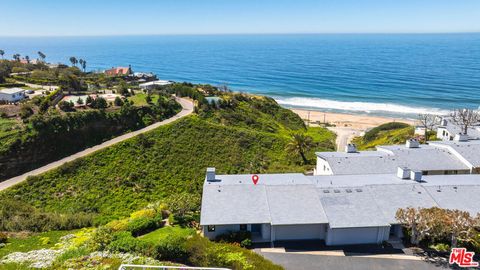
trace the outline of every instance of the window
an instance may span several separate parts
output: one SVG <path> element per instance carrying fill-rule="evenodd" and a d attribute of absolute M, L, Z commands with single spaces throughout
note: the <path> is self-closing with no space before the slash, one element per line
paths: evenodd
<path fill-rule="evenodd" d="M 240 227 L 240 231 L 247 231 L 247 225 L 245 224 L 241 224 Z"/>
<path fill-rule="evenodd" d="M 215 225 L 208 225 L 207 228 L 208 232 L 214 232 L 215 230 Z"/>

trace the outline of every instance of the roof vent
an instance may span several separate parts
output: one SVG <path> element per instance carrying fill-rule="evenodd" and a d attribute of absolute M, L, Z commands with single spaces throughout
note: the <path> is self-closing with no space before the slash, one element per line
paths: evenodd
<path fill-rule="evenodd" d="M 330 193 L 330 191 L 328 190 L 323 190 L 323 193 Z"/>
<path fill-rule="evenodd" d="M 459 133 L 461 134 L 456 134 L 454 138 L 455 141 L 463 142 L 468 141 L 468 137 L 469 138 L 467 134 Z"/>
<path fill-rule="evenodd" d="M 335 188 L 334 193 L 340 193 L 340 190 L 336 189 Z"/>
<path fill-rule="evenodd" d="M 420 144 L 418 140 L 412 138 L 412 139 L 407 140 L 406 143 L 406 147 L 409 148 L 419 148 L 420 146 Z"/>
<path fill-rule="evenodd" d="M 410 179 L 418 182 L 422 181 L 422 172 L 420 171 L 411 171 L 410 174 Z"/>
<path fill-rule="evenodd" d="M 212 182 L 216 181 L 216 177 L 215 168 L 213 167 L 209 167 L 211 168 L 207 168 L 206 173 L 206 179 L 208 182 Z"/>
<path fill-rule="evenodd" d="M 355 153 L 357 152 L 357 148 L 355 144 L 352 144 L 350 143 L 346 145 L 345 148 L 345 152 L 348 153 Z"/>
<path fill-rule="evenodd" d="M 398 167 L 397 172 L 397 177 L 401 179 L 409 179 L 410 177 L 410 172 L 411 170 L 406 167 Z"/>

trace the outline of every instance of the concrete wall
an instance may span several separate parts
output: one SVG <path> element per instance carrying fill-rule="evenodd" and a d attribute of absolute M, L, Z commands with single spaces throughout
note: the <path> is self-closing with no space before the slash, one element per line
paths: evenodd
<path fill-rule="evenodd" d="M 390 226 L 383 227 L 374 227 L 352 228 L 329 228 L 327 231 L 326 244 L 331 246 L 338 245 L 366 244 L 378 244 L 384 241 L 388 240 L 390 231 Z"/>
<path fill-rule="evenodd" d="M 327 161 L 319 157 L 317 157 L 317 162 L 316 167 L 314 171 L 314 175 L 333 175 L 333 173 L 329 164 Z"/>
<path fill-rule="evenodd" d="M 303 224 L 301 225 L 278 225 L 272 226 L 272 241 L 293 240 L 306 240 L 325 239 L 325 232 L 326 224 Z"/>

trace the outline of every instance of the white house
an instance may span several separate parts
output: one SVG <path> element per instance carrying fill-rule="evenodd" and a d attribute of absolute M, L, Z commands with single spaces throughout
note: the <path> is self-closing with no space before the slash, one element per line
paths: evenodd
<path fill-rule="evenodd" d="M 480 139 L 480 125 L 469 127 L 467 130 L 467 135 L 465 136 L 461 127 L 453 122 L 451 117 L 444 117 L 441 121 L 437 128 L 437 138 L 446 141 L 451 141 L 459 138 L 465 140 L 473 140 Z"/>
<path fill-rule="evenodd" d="M 466 162 L 453 154 L 453 150 L 431 144 L 432 145 L 419 144 L 418 140 L 410 139 L 403 145 L 377 146 L 376 151 L 357 151 L 355 145 L 348 144 L 345 152 L 317 152 L 317 164 L 313 174 L 318 175 L 347 175 L 370 174 L 392 174 L 396 173 L 398 167 L 407 167 L 416 171 L 422 171 L 423 175 L 442 174 L 466 174 L 471 173 L 471 169 Z"/>
<path fill-rule="evenodd" d="M 0 100 L 10 102 L 16 102 L 24 99 L 25 98 L 26 98 L 25 94 L 25 90 L 21 88 L 8 88 L 6 89 L 0 89 Z"/>
<path fill-rule="evenodd" d="M 155 88 L 157 86 L 163 86 L 172 84 L 172 82 L 171 81 L 161 80 L 157 80 L 155 81 L 148 82 L 140 84 L 139 83 L 139 87 L 142 89 L 146 89 L 147 90 Z"/>
<path fill-rule="evenodd" d="M 402 168 L 400 174 L 343 175 L 307 176 L 300 174 L 259 174 L 258 184 L 253 184 L 252 175 L 215 175 L 215 168 L 209 168 L 203 187 L 203 191 L 200 223 L 203 235 L 211 239 L 225 233 L 242 230 L 252 232 L 252 242 L 270 242 L 300 240 L 314 240 L 323 241 L 327 245 L 338 245 L 382 243 L 392 236 L 402 236 L 402 230 L 395 217 L 395 213 L 399 208 L 414 207 L 437 207 L 467 211 L 474 216 L 480 212 L 480 201 L 477 196 L 480 192 L 480 175 L 432 175 L 402 174 L 409 169 Z"/>

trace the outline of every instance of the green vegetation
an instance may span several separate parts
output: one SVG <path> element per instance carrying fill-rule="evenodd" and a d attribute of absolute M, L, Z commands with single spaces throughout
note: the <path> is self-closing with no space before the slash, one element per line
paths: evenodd
<path fill-rule="evenodd" d="M 127 98 L 130 101 L 136 106 L 146 106 L 149 104 L 147 101 L 147 99 L 148 95 L 143 93 L 139 93 L 137 94 L 136 94 Z M 155 103 L 156 103 L 158 99 L 158 95 L 150 95 L 151 100 L 150 103 Z"/>
<path fill-rule="evenodd" d="M 365 133 L 364 137 L 357 137 L 351 141 L 356 144 L 359 150 L 366 150 L 373 149 L 379 145 L 387 145 L 400 144 L 405 143 L 406 140 L 412 138 L 414 135 L 414 127 L 404 123 L 394 122 L 390 122 L 392 123 L 387 123 L 374 128 Z"/>
<path fill-rule="evenodd" d="M 168 237 L 172 235 L 178 235 L 182 237 L 187 237 L 192 235 L 195 234 L 195 230 L 189 228 L 173 227 L 165 227 L 156 230 L 147 234 L 143 235 L 139 238 L 143 241 L 151 243 L 158 243 L 163 241 Z"/>
<path fill-rule="evenodd" d="M 0 115 L 0 152 L 4 151 L 6 148 L 14 142 L 16 138 L 21 135 L 22 128 L 20 123 L 16 120 L 14 119 L 8 119 L 2 118 Z"/>
<path fill-rule="evenodd" d="M 18 233 L 12 234 L 13 236 L 9 237 L 7 242 L 5 246 L 0 248 L 0 259 L 6 255 L 13 252 L 28 252 L 28 251 L 46 248 L 50 248 L 54 247 L 61 237 L 76 231 L 49 231 L 49 232 L 29 234 L 30 233 Z"/>

